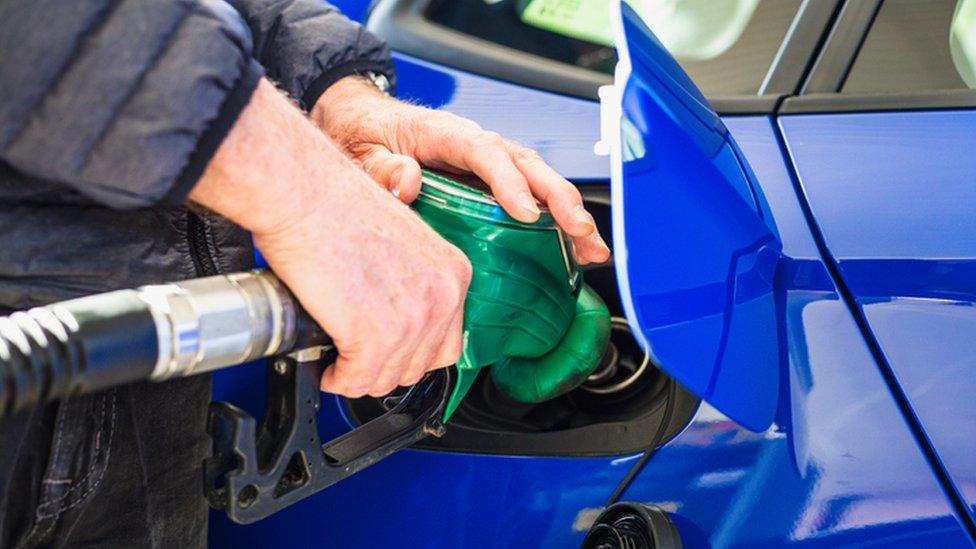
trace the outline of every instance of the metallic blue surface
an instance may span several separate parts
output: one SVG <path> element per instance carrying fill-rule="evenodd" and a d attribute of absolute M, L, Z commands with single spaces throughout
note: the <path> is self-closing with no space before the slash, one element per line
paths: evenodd
<path fill-rule="evenodd" d="M 911 437 L 824 266 L 805 223 L 768 118 L 726 118 L 726 124 L 754 168 L 779 228 L 787 260 L 778 275 L 783 289 L 789 350 L 776 425 L 762 433 L 752 433 L 705 404 L 689 427 L 655 456 L 623 497 L 655 502 L 672 511 L 687 546 L 896 545 L 967 546 L 967 542 L 931 470 Z M 637 456 L 617 458 L 528 458 L 405 451 L 284 512 L 248 527 L 231 524 L 220 513 L 212 516 L 211 544 L 216 547 L 317 546 L 374 546 L 563 547 L 579 545 L 586 525 Z M 216 377 L 216 393 L 257 411 L 263 380 L 261 369 L 227 370 Z M 327 397 L 321 420 L 329 435 L 349 429 L 333 397 Z"/>
<path fill-rule="evenodd" d="M 574 528 L 580 509 L 598 509 L 607 496 L 607 487 L 617 483 L 629 464 L 627 460 L 558 458 L 527 458 L 448 454 L 410 450 L 402 452 L 307 500 L 263 521 L 247 526 L 231 525 L 222 517 L 214 517 L 211 545 L 222 547 L 473 547 L 570 547 L 579 545 L 583 534 L 580 527 Z"/>
<path fill-rule="evenodd" d="M 656 502 L 674 510 L 685 540 L 695 547 L 883 544 L 908 547 L 927 542 L 939 546 L 965 546 L 969 543 L 930 468 L 893 401 L 848 309 L 841 301 L 807 227 L 777 143 L 773 124 L 765 117 L 725 118 L 726 123 L 754 169 L 779 228 L 786 259 L 777 275 L 782 330 L 788 343 L 776 424 L 761 435 L 748 432 L 706 405 L 686 431 L 655 456 L 623 498 Z"/>
<path fill-rule="evenodd" d="M 924 453 L 919 448 L 821 258 L 800 206 L 776 136 L 776 125 L 765 117 L 738 117 L 723 120 L 756 175 L 733 194 L 721 189 L 709 202 L 718 210 L 731 202 L 739 212 L 752 196 L 768 199 L 753 204 L 771 233 L 773 218 L 783 250 L 773 283 L 778 351 L 775 423 L 763 432 L 753 433 L 705 404 L 689 426 L 654 457 L 623 498 L 657 503 L 672 512 L 687 547 L 876 545 L 953 547 L 970 545 Z M 404 451 L 306 501 L 252 526 L 231 525 L 221 514 L 212 514 L 211 546 L 258 547 L 276 546 L 577 547 L 589 522 L 637 456 L 615 458 L 536 458 Z M 974 218 L 950 218 L 942 231 L 955 235 L 941 257 L 915 239 L 917 226 L 936 243 L 942 211 L 899 211 L 898 220 L 876 212 L 893 206 L 881 200 L 891 182 L 903 180 L 876 164 L 868 169 L 846 133 L 829 138 L 855 160 L 820 155 L 824 175 L 848 173 L 864 182 L 880 172 L 886 179 L 871 179 L 874 192 L 827 208 L 810 199 L 836 256 L 835 243 L 850 243 L 843 275 L 852 288 L 863 288 L 859 278 L 873 290 L 862 306 L 892 362 L 910 364 L 921 385 L 912 398 L 945 396 L 952 403 L 941 409 L 940 455 L 947 464 L 971 462 L 973 404 L 959 400 L 972 393 L 971 349 L 957 344 L 973 331 L 969 255 L 953 256 L 947 251 L 970 235 Z M 599 137 L 597 104 L 553 95 L 399 56 L 401 94 L 457 112 L 533 146 L 572 180 L 607 180 L 607 160 L 593 156 L 590 147 Z M 914 135 L 885 161 L 910 169 L 897 155 L 914 154 L 933 158 L 917 181 L 930 184 L 915 199 L 925 201 L 956 162 L 972 175 L 973 153 L 956 149 L 906 151 Z M 215 395 L 260 412 L 264 370 L 254 364 L 215 375 Z M 325 397 L 320 420 L 325 438 L 350 429 L 336 398 Z M 838 239 L 825 225 L 836 221 L 855 229 L 863 220 L 865 232 Z M 883 237 L 903 253 L 870 255 L 870 243 Z M 810 193 L 810 160 L 798 161 L 805 190 Z M 859 147 L 887 137 L 873 129 L 859 136 Z M 953 211 L 964 210 L 973 190 L 958 189 L 961 203 Z M 929 315 L 924 334 L 917 333 L 919 314 Z M 762 293 L 769 284 L 761 276 L 751 291 Z M 364 11 L 365 1 L 336 2 Z M 796 135 L 787 135 L 794 155 L 798 154 Z M 841 187 L 852 182 L 839 177 L 829 183 Z M 749 339 L 728 342 L 748 346 Z"/>
<path fill-rule="evenodd" d="M 764 430 L 773 419 L 777 402 L 780 354 L 772 283 L 782 247 L 771 219 L 764 219 L 758 204 L 764 200 L 723 123 L 697 93 L 688 92 L 689 79 L 631 9 L 623 5 L 624 27 L 628 45 L 630 74 L 622 91 L 621 140 L 623 167 L 612 183 L 615 254 L 620 291 L 632 326 L 660 364 L 683 385 L 741 423 L 756 430 Z M 618 83 L 627 76 L 618 72 Z"/>
<path fill-rule="evenodd" d="M 599 106 L 595 102 L 545 92 L 492 79 L 437 65 L 400 54 L 394 55 L 398 72 L 398 96 L 423 104 L 439 107 L 474 120 L 486 129 L 495 131 L 538 151 L 548 163 L 566 177 L 576 181 L 606 181 L 609 177 L 609 166 L 606 159 L 593 153 L 593 145 L 599 137 L 600 125 Z"/>
<path fill-rule="evenodd" d="M 329 3 L 336 7 L 346 16 L 353 20 L 360 22 L 364 22 L 367 14 L 370 3 L 370 0 L 328 0 Z"/>
<path fill-rule="evenodd" d="M 958 489 L 972 509 L 976 506 L 976 402 L 972 395 L 976 392 L 976 223 L 976 153 L 976 111 L 952 111 L 782 117 L 780 122 L 807 199 L 820 225 L 827 244 L 911 405 Z"/>

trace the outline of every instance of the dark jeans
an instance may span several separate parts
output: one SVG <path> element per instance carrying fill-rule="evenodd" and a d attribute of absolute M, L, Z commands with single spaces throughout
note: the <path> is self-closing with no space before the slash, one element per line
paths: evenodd
<path fill-rule="evenodd" d="M 210 396 L 210 376 L 201 376 L 159 384 L 142 383 L 76 398 L 44 408 L 27 411 L 0 422 L 0 547 L 74 547 L 78 546 L 123 547 L 202 547 L 206 546 L 207 507 L 203 492 L 202 462 L 210 453 L 210 442 L 205 432 L 206 411 Z"/>

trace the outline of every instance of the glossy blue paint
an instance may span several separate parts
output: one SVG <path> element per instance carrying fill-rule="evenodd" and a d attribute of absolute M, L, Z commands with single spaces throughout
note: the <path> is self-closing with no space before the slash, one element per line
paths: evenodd
<path fill-rule="evenodd" d="M 534 149 L 560 173 L 574 181 L 604 181 L 609 178 L 609 166 L 605 157 L 597 156 L 592 147 L 599 138 L 600 114 L 598 105 L 594 102 L 560 95 L 499 81 L 395 53 L 394 57 L 398 71 L 398 95 L 423 104 L 436 106 L 476 121 L 485 129 L 492 130 Z"/>
<path fill-rule="evenodd" d="M 951 478 L 972 509 L 976 508 L 976 398 L 976 288 L 976 162 L 976 111 L 943 111 L 782 117 L 780 123 L 805 194 L 839 270 L 858 303 L 891 368 Z"/>
<path fill-rule="evenodd" d="M 687 546 L 928 545 L 943 547 L 971 545 L 886 387 L 848 309 L 844 306 L 807 226 L 777 141 L 775 125 L 764 117 L 743 117 L 724 119 L 762 188 L 739 187 L 738 199 L 747 203 L 749 194 L 766 195 L 757 207 L 766 223 L 775 219 L 783 249 L 773 285 L 780 345 L 778 405 L 775 424 L 761 433 L 751 432 L 705 404 L 686 430 L 657 454 L 624 497 L 657 503 L 670 510 Z M 382 546 L 559 547 L 579 545 L 586 524 L 636 458 L 539 458 L 404 451 L 290 509 L 246 528 L 228 523 L 221 514 L 213 514 L 211 545 L 218 547 L 315 546 Z M 413 77 L 401 78 L 400 92 L 472 117 L 484 126 L 521 137 L 574 180 L 607 180 L 608 168 L 589 151 L 598 134 L 598 107 L 594 103 L 557 96 L 402 57 L 398 61 L 401 73 L 418 68 Z M 215 396 L 242 403 L 252 412 L 260 412 L 264 373 L 259 365 L 223 372 L 215 378 Z M 967 271 L 944 268 L 946 257 L 937 266 L 900 262 L 898 266 L 947 277 L 950 281 L 922 286 L 930 293 L 936 285 L 956 296 Z M 350 428 L 337 399 L 326 397 L 320 419 L 325 437 Z M 971 327 L 950 317 L 940 328 L 949 340 Z M 965 436 L 973 414 L 951 410 L 959 436 Z M 934 357 L 941 364 L 965 365 L 968 351 Z M 912 276 L 896 277 L 891 295 L 901 295 L 914 284 Z M 877 305 L 916 305 L 915 301 L 880 299 L 865 306 L 866 312 Z M 895 339 L 909 340 L 914 329 L 909 322 L 903 334 L 892 328 Z M 931 356 L 914 344 L 919 362 Z M 928 256 L 870 257 L 870 259 L 909 259 Z M 863 276 L 879 288 L 878 277 L 868 273 Z"/>
<path fill-rule="evenodd" d="M 315 496 L 264 521 L 246 526 L 230 524 L 216 516 L 211 530 L 215 547 L 444 547 L 577 547 L 583 535 L 581 526 L 574 527 L 581 509 L 598 509 L 607 496 L 607 486 L 613 486 L 626 471 L 629 461 L 608 459 L 528 458 L 449 454 L 408 450 L 400 453 Z"/>
<path fill-rule="evenodd" d="M 455 71 L 447 72 L 440 66 L 399 54 L 394 54 L 394 64 L 397 74 L 397 96 L 401 99 L 432 108 L 447 108 L 453 112 L 455 108 L 463 108 L 464 103 L 463 98 L 451 105 L 458 91 L 457 80 L 468 78 L 481 78 L 462 75 Z M 473 86 L 462 85 L 462 96 L 471 89 L 478 89 L 484 86 L 485 82 L 474 82 Z"/>
<path fill-rule="evenodd" d="M 705 404 L 687 429 L 655 456 L 624 497 L 657 503 L 671 511 L 688 547 L 837 545 L 966 546 L 967 541 L 930 469 L 886 391 L 878 371 L 832 283 L 803 218 L 769 120 L 763 117 L 726 118 L 727 126 L 750 161 L 779 226 L 785 254 L 789 257 L 777 275 L 786 295 L 782 309 L 789 345 L 777 423 L 763 433 L 750 432 Z M 219 513 L 212 516 L 212 547 L 319 546 L 377 546 L 562 547 L 579 545 L 583 527 L 637 457 L 549 459 L 408 451 L 399 454 L 284 512 L 247 527 L 231 524 Z M 260 368 L 229 370 L 218 376 L 216 390 L 257 412 L 263 379 Z M 329 435 L 349 429 L 335 399 L 328 396 L 320 420 Z M 238 376 L 228 384 L 225 375 Z"/>
<path fill-rule="evenodd" d="M 765 546 L 869 544 L 907 546 L 929 543 L 941 546 L 965 546 L 969 544 L 941 488 L 893 401 L 848 309 L 840 299 L 809 232 L 776 141 L 774 125 L 765 117 L 724 119 L 756 173 L 780 231 L 785 259 L 777 275 L 779 314 L 787 352 L 776 424 L 762 434 L 750 433 L 706 405 L 686 431 L 656 456 L 623 497 L 658 503 L 675 510 L 683 536 L 695 546 Z"/>
<path fill-rule="evenodd" d="M 369 10 L 370 0 L 328 0 L 328 2 L 337 8 L 347 17 L 360 23 L 364 23 Z"/>
<path fill-rule="evenodd" d="M 615 258 L 621 295 L 631 326 L 662 367 L 689 389 L 744 425 L 762 431 L 772 422 L 778 399 L 779 352 L 773 286 L 781 245 L 772 219 L 764 219 L 759 204 L 764 200 L 746 163 L 724 125 L 685 74 L 632 9 L 625 4 L 622 9 L 627 49 L 618 48 L 622 60 L 615 78 L 621 89 L 620 140 L 611 142 L 611 160 L 623 165 L 613 176 L 611 195 L 613 202 Z"/>

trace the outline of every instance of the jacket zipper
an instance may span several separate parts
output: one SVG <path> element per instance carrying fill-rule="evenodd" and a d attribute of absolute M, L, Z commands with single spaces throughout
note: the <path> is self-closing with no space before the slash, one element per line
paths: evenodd
<path fill-rule="evenodd" d="M 211 253 L 208 243 L 208 233 L 206 221 L 197 214 L 189 210 L 187 217 L 187 237 L 190 253 L 197 275 L 201 277 L 212 276 L 219 274 L 219 270 Z"/>

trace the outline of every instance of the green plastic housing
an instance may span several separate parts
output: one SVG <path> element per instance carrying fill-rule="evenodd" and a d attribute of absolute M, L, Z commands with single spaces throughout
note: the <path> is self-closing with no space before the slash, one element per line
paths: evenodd
<path fill-rule="evenodd" d="M 452 415 L 477 376 L 480 368 L 493 365 L 492 380 L 511 398 L 525 402 L 538 402 L 559 396 L 580 384 L 599 363 L 609 341 L 610 315 L 605 305 L 594 292 L 582 284 L 580 270 L 573 257 L 571 241 L 560 230 L 549 213 L 544 211 L 537 222 L 530 224 L 520 222 L 507 215 L 481 181 L 449 177 L 425 169 L 420 193 L 412 207 L 431 227 L 466 254 L 473 268 L 472 280 L 466 298 L 464 313 L 464 348 L 457 364 L 458 381 L 445 412 L 445 421 Z"/>

